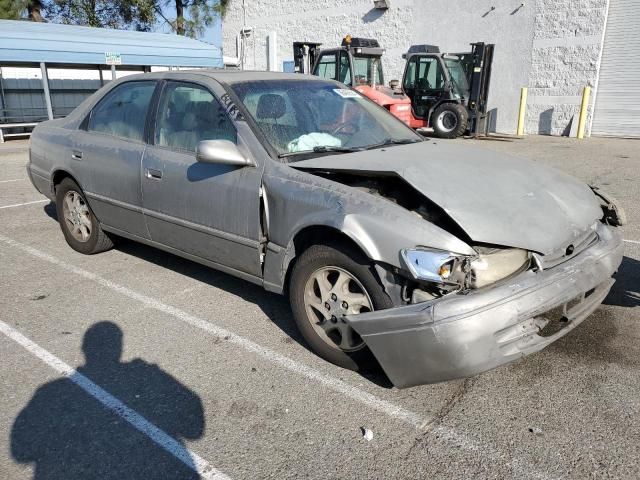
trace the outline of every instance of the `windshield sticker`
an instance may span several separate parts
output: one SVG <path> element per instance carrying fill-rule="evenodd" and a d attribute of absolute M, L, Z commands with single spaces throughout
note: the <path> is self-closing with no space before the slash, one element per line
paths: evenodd
<path fill-rule="evenodd" d="M 361 98 L 359 94 L 356 91 L 348 89 L 333 89 L 334 92 L 340 96 L 344 98 Z"/>
<path fill-rule="evenodd" d="M 229 94 L 224 94 L 220 99 L 224 107 L 228 114 L 232 119 L 237 121 L 244 120 L 244 118 L 240 110 L 235 104 L 231 98 Z"/>

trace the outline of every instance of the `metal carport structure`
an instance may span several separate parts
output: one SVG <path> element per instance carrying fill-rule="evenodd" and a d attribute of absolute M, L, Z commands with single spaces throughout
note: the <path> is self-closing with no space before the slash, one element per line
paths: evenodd
<path fill-rule="evenodd" d="M 149 71 L 152 66 L 169 67 L 191 67 L 224 68 L 222 54 L 218 47 L 193 39 L 173 34 L 128 31 L 25 21 L 0 20 L 0 67 L 36 67 L 42 71 L 42 88 L 48 119 L 54 118 L 48 72 L 48 68 L 65 68 L 98 70 L 103 83 L 103 72 L 110 70 L 112 79 L 116 78 L 116 70 L 126 70 Z M 0 76 L 0 141 L 2 141 L 2 128 L 27 126 L 24 122 L 19 125 L 6 122 L 4 94 Z"/>

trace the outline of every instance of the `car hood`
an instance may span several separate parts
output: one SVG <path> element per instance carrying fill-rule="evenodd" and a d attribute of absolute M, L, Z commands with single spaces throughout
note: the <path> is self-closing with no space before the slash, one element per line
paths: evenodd
<path fill-rule="evenodd" d="M 418 143 L 337 155 L 323 156 L 289 164 L 294 168 L 310 171 L 315 170 L 373 176 L 397 175 L 426 197 L 439 206 L 457 223 L 474 242 L 516 247 L 546 254 L 565 248 L 581 237 L 603 215 L 598 200 L 586 184 L 566 174 L 527 160 L 478 148 L 472 148 L 452 142 L 438 141 L 427 141 Z M 428 247 L 428 239 L 423 240 Z"/>

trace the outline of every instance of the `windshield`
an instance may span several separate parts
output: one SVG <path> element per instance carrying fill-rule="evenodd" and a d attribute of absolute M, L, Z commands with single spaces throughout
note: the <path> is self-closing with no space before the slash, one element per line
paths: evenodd
<path fill-rule="evenodd" d="M 449 73 L 449 75 L 453 84 L 454 92 L 462 98 L 469 99 L 469 86 L 467 77 L 461 61 L 459 59 L 445 58 L 444 61 Z"/>
<path fill-rule="evenodd" d="M 408 143 L 422 141 L 421 137 L 385 110 L 354 91 L 334 82 L 301 79 L 297 80 L 269 80 L 238 83 L 230 85 L 268 142 L 280 156 L 291 156 L 303 152 L 350 151 L 397 143 Z"/>
<path fill-rule="evenodd" d="M 362 56 L 353 56 L 354 80 L 354 86 L 363 85 L 368 85 L 373 86 L 384 85 L 381 60 L 380 57 Z"/>

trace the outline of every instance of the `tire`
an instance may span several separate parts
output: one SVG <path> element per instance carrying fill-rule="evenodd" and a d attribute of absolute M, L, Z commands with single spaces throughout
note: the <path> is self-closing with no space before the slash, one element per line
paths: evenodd
<path fill-rule="evenodd" d="M 362 340 L 341 318 L 345 314 L 350 314 L 393 307 L 392 301 L 383 289 L 374 273 L 371 262 L 355 249 L 340 245 L 313 245 L 303 252 L 294 264 L 289 283 L 289 296 L 294 319 L 300 332 L 313 351 L 326 360 L 347 369 L 361 371 L 377 365 L 375 359 Z M 325 274 L 329 285 L 335 280 L 334 290 L 338 293 L 345 290 L 337 288 L 342 272 L 353 278 L 346 285 L 346 292 L 338 298 L 332 298 L 330 294 L 323 297 L 319 289 L 318 277 Z M 326 312 L 310 306 L 309 298 L 315 303 L 320 299 L 320 308 L 329 307 Z M 349 343 L 350 337 L 353 341 L 351 346 L 345 348 L 338 343 Z M 348 300 L 354 302 L 347 309 L 343 308 Z M 370 301 L 370 308 L 361 304 Z"/>
<path fill-rule="evenodd" d="M 113 247 L 113 242 L 101 228 L 99 223 L 89 206 L 81 189 L 71 178 L 64 178 L 56 188 L 56 209 L 59 223 L 65 239 L 71 248 L 81 253 L 89 255 L 109 250 Z"/>
<path fill-rule="evenodd" d="M 446 103 L 439 106 L 432 115 L 431 120 L 431 125 L 437 137 L 451 139 L 456 138 L 464 134 L 467 129 L 468 123 L 468 113 L 466 109 L 463 105 L 455 103 Z"/>

